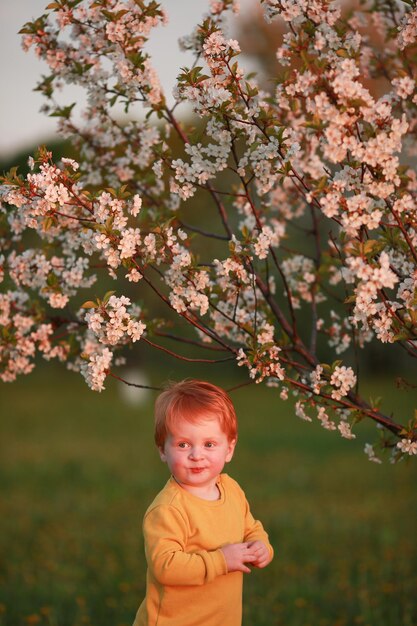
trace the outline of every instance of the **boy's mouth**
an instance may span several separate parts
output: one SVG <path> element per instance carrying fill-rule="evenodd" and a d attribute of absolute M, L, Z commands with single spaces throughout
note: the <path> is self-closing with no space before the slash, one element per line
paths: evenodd
<path fill-rule="evenodd" d="M 203 472 L 205 468 L 201 467 L 192 467 L 194 468 L 190 468 L 192 473 L 199 473 Z"/>

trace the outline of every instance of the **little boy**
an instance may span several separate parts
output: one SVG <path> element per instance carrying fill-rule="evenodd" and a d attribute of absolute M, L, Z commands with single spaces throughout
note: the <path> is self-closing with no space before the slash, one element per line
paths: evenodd
<path fill-rule="evenodd" d="M 261 523 L 253 518 L 244 494 L 238 484 L 226 474 L 221 473 L 225 464 L 232 459 L 237 439 L 237 421 L 233 404 L 225 391 L 210 383 L 197 380 L 185 380 L 168 387 L 157 399 L 155 407 L 155 440 L 162 461 L 166 462 L 171 473 L 171 478 L 146 511 L 143 524 L 146 558 L 148 563 L 146 596 L 137 613 L 134 626 L 240 626 L 242 618 L 242 596 L 243 574 L 251 571 L 247 565 L 263 568 L 272 560 L 273 550 Z"/>

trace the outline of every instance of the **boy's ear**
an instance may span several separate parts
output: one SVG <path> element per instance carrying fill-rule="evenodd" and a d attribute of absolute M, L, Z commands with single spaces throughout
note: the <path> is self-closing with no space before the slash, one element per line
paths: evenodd
<path fill-rule="evenodd" d="M 228 451 L 226 457 L 226 462 L 230 462 L 233 456 L 235 448 L 237 442 L 237 438 L 234 438 L 228 442 Z"/>
<path fill-rule="evenodd" d="M 164 446 L 158 446 L 158 450 L 160 457 L 163 462 L 166 462 L 166 456 L 164 450 Z"/>

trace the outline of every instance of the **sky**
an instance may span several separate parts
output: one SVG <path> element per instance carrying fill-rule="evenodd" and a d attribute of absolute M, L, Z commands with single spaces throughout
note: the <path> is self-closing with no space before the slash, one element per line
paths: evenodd
<path fill-rule="evenodd" d="M 6 159 L 38 142 L 43 144 L 55 136 L 56 118 L 50 118 L 39 112 L 44 100 L 42 96 L 33 90 L 42 73 L 47 74 L 47 66 L 36 57 L 32 49 L 26 54 L 21 47 L 21 37 L 18 33 L 23 24 L 41 15 L 49 0 L 0 0 L 0 57 L 2 61 L 2 93 L 0 97 L 0 158 Z M 200 22 L 209 0 L 159 0 L 169 13 L 169 24 L 154 31 L 148 46 L 166 94 L 170 94 L 180 67 L 189 64 L 190 57 L 178 49 L 178 37 L 190 33 L 193 27 Z M 79 91 L 69 92 L 67 87 L 65 102 L 71 102 L 79 97 Z"/>

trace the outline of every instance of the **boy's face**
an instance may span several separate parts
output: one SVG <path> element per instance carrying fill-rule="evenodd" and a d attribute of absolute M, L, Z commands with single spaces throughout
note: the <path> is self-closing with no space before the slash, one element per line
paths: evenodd
<path fill-rule="evenodd" d="M 172 474 L 176 480 L 183 488 L 200 497 L 208 497 L 215 492 L 217 479 L 225 464 L 231 460 L 235 448 L 236 440 L 229 441 L 227 435 L 223 431 L 217 418 L 208 414 L 207 419 L 203 419 L 197 423 L 192 423 L 182 419 L 178 421 L 167 437 L 164 446 L 159 449 L 162 461 L 166 462 Z"/>

